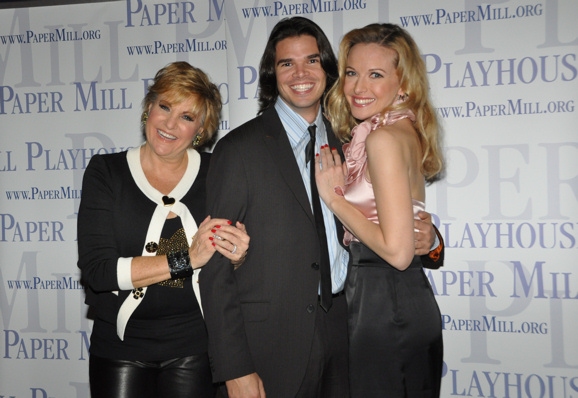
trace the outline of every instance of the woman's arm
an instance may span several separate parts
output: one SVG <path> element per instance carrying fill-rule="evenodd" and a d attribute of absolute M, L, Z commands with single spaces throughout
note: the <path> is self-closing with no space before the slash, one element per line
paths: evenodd
<path fill-rule="evenodd" d="M 102 156 L 97 155 L 92 157 L 84 173 L 82 187 L 82 195 L 77 219 L 78 265 L 82 272 L 81 277 L 83 283 L 95 291 L 99 292 L 119 290 L 117 274 L 117 265 L 120 255 L 114 238 L 113 227 L 115 199 L 113 184 L 113 173 L 108 164 Z"/>
<path fill-rule="evenodd" d="M 188 252 L 192 269 L 202 268 L 210 259 L 217 250 L 235 264 L 241 261 L 249 247 L 249 238 L 243 224 L 239 223 L 234 227 L 229 220 L 221 219 L 213 219 L 208 215 L 199 226 L 198 231 L 192 239 Z M 137 256 L 132 259 L 131 267 L 132 281 L 134 287 L 143 287 L 166 280 L 171 278 L 167 256 Z"/>
<path fill-rule="evenodd" d="M 129 220 L 130 215 L 126 214 L 127 220 L 116 220 L 120 212 L 115 208 L 119 206 L 118 198 L 120 172 L 114 165 L 114 161 L 107 161 L 104 157 L 94 156 L 87 167 L 83 177 L 82 195 L 78 215 L 78 245 L 79 253 L 78 266 L 82 269 L 82 281 L 96 292 L 108 292 L 118 290 L 128 290 L 136 287 L 140 287 L 171 278 L 166 256 L 134 257 L 123 257 L 119 242 L 122 237 L 117 237 L 116 225 L 125 223 L 133 229 L 137 230 L 148 224 L 135 219 Z M 135 235 L 140 236 L 142 231 L 134 231 L 132 235 L 128 232 L 124 238 L 127 245 Z M 137 206 L 140 211 L 144 210 L 142 206 Z"/>
<path fill-rule="evenodd" d="M 78 266 L 82 269 L 82 281 L 96 291 L 128 290 L 137 287 L 143 287 L 166 280 L 171 278 L 167 256 L 144 256 L 122 257 L 114 229 L 115 219 L 119 213 L 115 211 L 116 196 L 113 181 L 114 172 L 102 157 L 94 156 L 84 173 L 82 195 L 78 217 L 78 241 L 79 255 Z M 207 217 L 199 227 L 195 240 L 191 242 L 189 249 L 190 262 L 193 269 L 199 268 L 206 264 L 215 251 L 219 251 L 232 261 L 239 261 L 247 250 L 249 239 L 243 226 L 231 226 L 226 220 Z M 135 228 L 135 220 L 126 219 L 126 223 Z M 218 228 L 220 240 L 213 237 Z M 237 246 L 234 254 L 230 252 Z"/>
<path fill-rule="evenodd" d="M 322 170 L 317 166 L 319 192 L 322 198 L 349 231 L 391 265 L 402 270 L 408 267 L 414 255 L 414 226 L 410 176 L 410 168 L 413 162 L 410 145 L 411 141 L 405 136 L 406 132 L 389 125 L 388 129 L 380 129 L 373 132 L 367 137 L 366 148 L 368 159 L 368 177 L 372 183 L 375 194 L 379 225 L 369 220 L 342 196 L 335 194 L 334 187 L 343 184 L 339 180 L 339 174 L 342 175 L 340 158 L 335 150 L 332 155 L 328 148 L 323 148 L 321 154 Z"/>

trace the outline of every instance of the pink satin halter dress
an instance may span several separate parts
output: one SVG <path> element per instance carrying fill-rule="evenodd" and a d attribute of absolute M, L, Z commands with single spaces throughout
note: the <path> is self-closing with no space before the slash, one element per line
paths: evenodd
<path fill-rule="evenodd" d="M 351 256 L 345 290 L 348 303 L 348 325 L 350 344 L 350 383 L 352 398 L 385 397 L 391 398 L 414 397 L 439 397 L 443 357 L 443 347 L 441 323 L 441 315 L 429 282 L 423 270 L 420 257 L 416 255 L 407 270 L 400 271 L 390 265 L 346 230 L 343 242 L 349 245 Z M 353 129 L 351 142 L 344 145 L 343 149 L 348 170 L 343 196 L 372 221 L 378 223 L 375 199 L 371 183 L 366 179 L 367 158 L 365 143 L 367 136 L 383 125 L 389 125 L 405 118 L 415 121 L 412 111 L 398 111 L 374 116 Z M 413 199 L 414 216 L 425 207 L 424 203 Z"/>

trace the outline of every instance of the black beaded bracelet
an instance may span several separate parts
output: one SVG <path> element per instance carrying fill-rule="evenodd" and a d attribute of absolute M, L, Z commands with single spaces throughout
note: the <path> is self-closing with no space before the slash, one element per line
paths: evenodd
<path fill-rule="evenodd" d="M 190 259 L 188 250 L 181 250 L 179 251 L 174 251 L 170 252 L 166 255 L 167 257 L 169 267 L 171 276 L 171 279 L 175 279 L 184 278 L 192 275 L 194 271 L 190 263 Z"/>

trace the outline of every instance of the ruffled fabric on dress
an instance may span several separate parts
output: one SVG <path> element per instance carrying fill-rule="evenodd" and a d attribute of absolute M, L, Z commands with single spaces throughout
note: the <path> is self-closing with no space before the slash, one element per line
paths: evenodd
<path fill-rule="evenodd" d="M 365 171 L 367 167 L 367 156 L 365 144 L 367 136 L 372 132 L 382 126 L 391 125 L 400 120 L 407 118 L 415 123 L 415 115 L 410 109 L 405 110 L 391 111 L 384 114 L 377 114 L 354 127 L 351 133 L 352 137 L 350 142 L 343 145 L 343 151 L 345 158 L 345 162 L 347 169 L 347 175 L 345 181 L 345 187 L 336 187 L 335 190 L 338 194 L 345 196 L 347 200 L 354 204 L 369 220 L 378 223 L 374 194 L 371 185 L 365 177 Z M 344 244 L 348 245 L 351 241 L 357 239 L 345 228 Z"/>
<path fill-rule="evenodd" d="M 347 178 L 345 182 L 346 186 L 355 180 L 359 178 L 359 174 L 365 170 L 365 166 L 367 159 L 365 145 L 366 138 L 371 132 L 382 126 L 391 125 L 400 120 L 408 118 L 415 123 L 415 115 L 410 109 L 404 110 L 387 112 L 386 114 L 377 114 L 366 120 L 354 128 L 351 133 L 352 137 L 351 141 L 343 145 L 343 151 L 346 161 L 348 172 Z"/>

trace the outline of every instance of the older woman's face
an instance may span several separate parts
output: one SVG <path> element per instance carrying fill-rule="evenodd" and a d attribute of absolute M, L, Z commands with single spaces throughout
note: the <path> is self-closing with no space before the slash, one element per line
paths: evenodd
<path fill-rule="evenodd" d="M 352 47 L 348 55 L 344 84 L 344 93 L 349 104 L 353 116 L 359 120 L 364 120 L 380 112 L 393 103 L 397 96 L 403 94 L 397 74 L 394 62 L 396 55 L 394 50 L 372 43 L 367 44 L 357 44 Z"/>
<path fill-rule="evenodd" d="M 191 111 L 196 100 L 194 97 L 175 104 L 168 102 L 164 95 L 159 95 L 158 99 L 150 106 L 148 111 L 149 115 L 145 129 L 145 133 L 147 142 L 151 147 L 156 155 L 167 158 L 176 158 L 184 155 L 185 151 L 190 147 L 195 136 L 198 132 L 201 126 L 201 117 L 194 115 Z"/>

